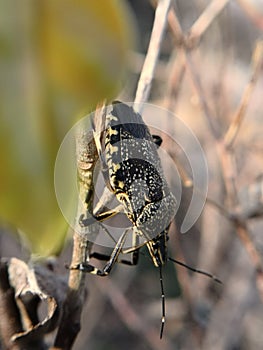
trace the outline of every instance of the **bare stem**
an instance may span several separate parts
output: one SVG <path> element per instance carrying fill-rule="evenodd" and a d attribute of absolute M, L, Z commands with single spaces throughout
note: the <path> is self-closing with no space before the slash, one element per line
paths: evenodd
<path fill-rule="evenodd" d="M 167 18 L 169 9 L 170 8 L 171 0 L 159 0 L 156 10 L 154 22 L 152 32 L 148 49 L 147 53 L 142 70 L 138 84 L 135 100 L 135 108 L 137 112 L 142 113 L 142 105 L 148 100 L 153 79 L 160 51 L 162 41 L 167 22 Z"/>
<path fill-rule="evenodd" d="M 182 45 L 179 49 L 183 57 L 184 62 L 188 73 L 189 73 L 193 83 L 195 89 L 198 95 L 199 99 L 204 115 L 212 133 L 215 139 L 219 139 L 220 135 L 218 129 L 214 124 L 215 124 L 212 118 L 212 113 L 206 101 L 205 95 L 202 87 L 201 80 L 196 70 L 192 61 L 192 56 L 188 49 L 187 50 L 187 45 Z M 176 14 L 174 10 L 171 10 L 168 17 L 170 28 L 172 31 L 176 41 L 183 43 L 187 40 L 183 33 L 178 19 Z"/>
<path fill-rule="evenodd" d="M 237 2 L 242 9 L 249 18 L 250 18 L 254 25 L 256 25 L 259 29 L 263 30 L 263 16 L 256 8 L 256 2 L 254 2 L 254 3 L 248 0 L 237 0 Z"/>
<path fill-rule="evenodd" d="M 115 309 L 119 314 L 122 320 L 127 326 L 128 328 L 132 330 L 137 334 L 141 336 L 144 342 L 148 343 L 151 349 L 156 350 L 169 350 L 173 348 L 172 344 L 164 337 L 160 340 L 155 328 L 149 325 L 147 321 L 143 319 L 142 314 L 136 312 L 127 300 L 121 290 L 112 283 L 110 279 L 103 279 L 103 288 L 100 289 L 103 294 L 109 299 Z"/>
<path fill-rule="evenodd" d="M 199 17 L 192 26 L 189 32 L 187 37 L 187 41 L 192 44 L 189 46 L 193 46 L 193 44 L 198 42 L 203 34 L 218 15 L 223 9 L 229 1 L 230 0 L 214 0 L 209 3 L 209 4 Z"/>
<path fill-rule="evenodd" d="M 234 116 L 233 120 L 228 129 L 225 135 L 224 140 L 226 147 L 232 147 L 235 140 L 239 131 L 247 109 L 250 100 L 257 81 L 260 75 L 260 72 L 262 68 L 263 60 L 263 41 L 258 41 L 254 50 L 251 63 L 251 70 L 252 70 L 250 79 L 244 91 L 242 96 L 241 101 Z"/>
<path fill-rule="evenodd" d="M 79 270 L 70 270 L 69 280 L 68 285 L 68 292 L 63 308 L 63 313 L 62 317 L 56 338 L 55 345 L 52 349 L 71 349 L 74 342 L 80 330 L 80 321 L 83 304 L 84 304 L 86 295 L 85 284 L 85 274 Z M 74 242 L 72 260 L 72 265 L 78 264 L 86 260 L 87 244 L 87 240 L 85 236 L 81 236 L 78 232 L 74 232 Z"/>
<path fill-rule="evenodd" d="M 191 53 L 185 50 L 185 62 L 186 66 L 191 78 L 196 91 L 197 92 L 200 103 L 201 106 L 208 125 L 214 138 L 219 141 L 220 136 L 219 127 L 215 124 L 215 120 L 212 118 L 213 114 L 207 102 L 207 99 L 204 92 L 201 81 L 200 77 L 193 63 Z"/>
<path fill-rule="evenodd" d="M 92 210 L 94 194 L 93 179 L 93 173 L 98 156 L 94 139 L 92 135 L 85 130 L 87 126 L 82 125 L 76 136 L 76 154 L 78 173 L 80 192 L 80 198 L 73 239 L 73 249 L 71 266 L 78 266 L 82 263 L 86 262 L 88 254 L 92 244 L 88 239 L 88 233 L 93 234 L 93 226 L 86 227 L 83 233 L 78 222 L 79 213 L 83 213 L 83 206 L 87 211 Z M 74 342 L 80 330 L 81 323 L 80 321 L 83 305 L 86 298 L 85 277 L 85 273 L 77 269 L 70 269 L 68 284 L 68 291 L 66 299 L 63 306 L 63 314 L 55 341 L 55 347 L 52 349 L 71 349 Z M 98 123 L 102 122 L 98 111 L 95 116 Z"/>
<path fill-rule="evenodd" d="M 222 139 L 217 126 L 214 122 L 202 87 L 200 78 L 195 68 L 189 48 L 192 48 L 187 44 L 187 40 L 195 38 L 195 45 L 199 44 L 196 38 L 200 38 L 211 22 L 221 11 L 228 1 L 221 1 L 214 0 L 204 13 L 200 17 L 193 26 L 188 37 L 183 34 L 175 12 L 171 10 L 168 18 L 170 27 L 173 33 L 177 44 L 184 54 L 186 69 L 189 72 L 202 107 L 206 121 L 215 139 L 217 150 L 221 164 L 222 171 L 226 192 L 226 198 L 228 202 L 228 208 L 222 212 L 232 221 L 235 226 L 237 235 L 241 241 L 245 248 L 255 269 L 257 276 L 257 286 L 263 301 L 263 275 L 262 262 L 259 254 L 251 238 L 246 222 L 236 216 L 236 209 L 239 205 L 236 184 L 237 175 L 235 169 L 235 158 L 231 146 L 234 141 L 240 127 L 242 121 L 251 96 L 252 91 L 259 76 L 259 73 L 262 66 L 263 46 L 262 42 L 258 43 L 254 52 L 252 63 L 252 72 L 250 80 L 245 90 L 238 109 L 228 130 L 224 138 Z M 233 217 L 230 213 L 234 213 Z"/>

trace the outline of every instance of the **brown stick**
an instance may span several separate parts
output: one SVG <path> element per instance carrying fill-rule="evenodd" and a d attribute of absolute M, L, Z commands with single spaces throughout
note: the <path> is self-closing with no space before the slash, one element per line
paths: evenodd
<path fill-rule="evenodd" d="M 68 285 L 68 292 L 67 297 L 64 303 L 63 310 L 63 314 L 60 322 L 60 326 L 58 330 L 54 345 L 53 350 L 58 349 L 63 349 L 67 350 L 71 349 L 74 342 L 79 332 L 81 327 L 80 320 L 82 309 L 84 303 L 86 298 L 85 281 L 85 274 L 79 270 L 70 270 L 69 280 Z M 81 236 L 78 232 L 74 232 L 74 239 L 72 259 L 72 265 L 78 264 L 86 260 L 86 253 L 88 248 L 88 244 L 87 240 L 85 236 Z"/>
<path fill-rule="evenodd" d="M 169 11 L 171 0 L 159 0 L 158 5 L 156 9 L 155 18 L 147 54 L 144 62 L 137 89 L 136 93 L 135 102 L 135 108 L 137 112 L 142 113 L 142 105 L 147 101 L 149 96 L 152 83 L 160 51 L 162 41 L 167 22 L 168 11 Z"/>
<path fill-rule="evenodd" d="M 241 8 L 249 18 L 250 18 L 254 25 L 256 25 L 259 29 L 263 30 L 263 17 L 262 12 L 261 10 L 261 15 L 257 10 L 255 4 L 253 4 L 253 2 L 245 0 L 237 0 L 237 2 Z"/>
<path fill-rule="evenodd" d="M 263 41 L 257 41 L 253 54 L 251 64 L 251 76 L 249 81 L 244 91 L 239 105 L 234 115 L 233 120 L 228 129 L 226 133 L 224 138 L 224 142 L 226 147 L 232 147 L 235 140 L 239 131 L 247 109 L 250 100 L 257 81 L 260 75 L 260 71 L 262 70 L 263 64 Z"/>
<path fill-rule="evenodd" d="M 83 205 L 89 213 L 93 207 L 94 192 L 93 181 L 93 174 L 98 156 L 94 139 L 83 127 L 76 136 L 76 153 L 78 173 L 80 188 L 80 196 L 81 200 L 79 206 L 73 239 L 73 249 L 71 266 L 78 266 L 82 263 L 86 262 L 89 251 L 92 245 L 88 240 L 88 233 L 92 234 L 94 229 L 93 225 L 85 228 L 85 232 L 82 232 L 78 222 L 78 216 L 83 210 Z M 67 350 L 71 349 L 74 342 L 80 330 L 81 325 L 80 320 L 83 306 L 86 298 L 85 279 L 85 273 L 77 269 L 71 269 L 69 275 L 67 296 L 63 308 L 63 313 L 55 341 L 53 349 L 63 349 Z M 98 123 L 102 122 L 98 111 L 95 116 Z"/>
<path fill-rule="evenodd" d="M 217 146 L 217 150 L 221 164 L 224 182 L 227 194 L 225 195 L 228 202 L 228 209 L 225 211 L 230 212 L 228 216 L 230 220 L 234 223 L 236 230 L 238 236 L 245 248 L 255 269 L 257 276 L 257 286 L 263 301 L 263 283 L 262 264 L 260 255 L 252 241 L 246 224 L 240 218 L 230 215 L 235 212 L 238 205 L 238 199 L 236 187 L 236 176 L 234 159 L 234 155 L 230 150 L 229 145 L 232 145 L 238 131 L 256 81 L 258 77 L 262 62 L 262 43 L 260 42 L 256 47 L 252 61 L 252 75 L 239 106 L 238 110 L 235 115 L 234 121 L 229 128 L 225 138 L 222 139 L 218 130 L 211 118 L 212 114 L 206 101 L 206 97 L 202 88 L 200 78 L 195 69 L 190 52 L 186 50 L 188 45 L 184 44 L 181 48 L 185 55 L 185 61 L 186 67 L 191 76 L 192 80 L 200 101 L 204 114 L 207 123 L 215 140 Z M 169 23 L 176 41 L 181 36 L 180 41 L 186 44 L 186 39 L 183 35 L 180 25 L 175 12 L 173 10 L 173 14 L 169 14 Z M 202 27 L 199 23 L 201 29 L 198 30 L 199 36 L 203 33 L 207 25 Z"/>
<path fill-rule="evenodd" d="M 214 20 L 220 13 L 230 0 L 214 0 L 209 3 L 209 4 L 199 17 L 192 26 L 187 36 L 186 41 L 188 47 L 195 47 L 199 41 L 202 36 Z"/>
<path fill-rule="evenodd" d="M 119 314 L 123 322 L 127 325 L 129 329 L 133 330 L 137 335 L 141 335 L 145 342 L 149 344 L 150 348 L 154 350 L 171 350 L 174 348 L 164 336 L 161 341 L 158 332 L 156 332 L 156 329 L 147 323 L 147 320 L 144 320 L 141 314 L 136 312 L 127 300 L 124 295 L 120 289 L 116 287 L 114 283 L 112 283 L 110 279 L 105 279 L 99 283 L 104 285 L 100 290 L 110 301 L 115 309 Z"/>
<path fill-rule="evenodd" d="M 212 113 L 206 101 L 205 95 L 202 87 L 201 80 L 199 76 L 194 67 L 191 54 L 187 49 L 187 45 L 185 44 L 180 48 L 185 64 L 187 70 L 190 74 L 195 90 L 196 89 L 204 115 L 212 133 L 215 139 L 219 139 L 220 135 L 217 127 L 214 125 L 215 123 L 212 118 Z M 178 19 L 176 14 L 174 10 L 170 10 L 168 18 L 169 24 L 175 39 L 175 40 L 180 42 L 185 43 L 187 39 L 186 38 L 183 33 Z"/>

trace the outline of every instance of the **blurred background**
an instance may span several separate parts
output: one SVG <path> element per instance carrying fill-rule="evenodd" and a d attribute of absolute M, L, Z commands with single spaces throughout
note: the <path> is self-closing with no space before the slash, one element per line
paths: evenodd
<path fill-rule="evenodd" d="M 186 213 L 192 193 L 191 187 L 183 187 L 183 195 L 176 218 L 170 229 L 169 255 L 194 267 L 201 268 L 218 276 L 225 284 L 219 285 L 203 276 L 195 274 L 168 262 L 163 272 L 166 303 L 166 322 L 163 339 L 159 341 L 159 330 L 161 318 L 161 296 L 159 274 L 143 248 L 138 266 L 129 267 L 119 264 L 107 279 L 87 275 L 88 298 L 82 317 L 82 328 L 73 349 L 180 349 L 257 350 L 263 347 L 263 315 L 261 282 L 255 261 L 235 224 L 227 218 L 226 211 L 242 213 L 253 250 L 261 260 L 263 246 L 262 229 L 263 197 L 262 174 L 263 170 L 262 109 L 263 76 L 261 67 L 253 77 L 254 68 L 252 58 L 257 41 L 263 38 L 263 0 L 233 0 L 227 2 L 217 16 L 210 15 L 211 23 L 191 52 L 191 62 L 185 63 L 182 45 L 175 36 L 170 22 L 165 34 L 151 92 L 150 102 L 168 109 L 184 121 L 198 138 L 207 157 L 209 176 L 208 199 L 201 217 L 191 230 L 183 235 L 176 231 Z M 70 262 L 71 240 L 67 225 L 57 205 L 53 184 L 53 168 L 58 148 L 66 133 L 78 119 L 93 109 L 102 98 L 133 101 L 151 34 L 155 10 L 155 3 L 147 0 L 134 0 L 118 2 L 80 1 L 75 5 L 70 1 L 0 0 L 0 73 L 1 77 L 0 116 L 0 255 L 28 258 L 30 252 L 40 256 L 59 255 L 58 270 L 65 274 L 64 262 Z M 252 75 L 255 82 L 252 93 L 246 104 L 246 112 L 230 155 L 232 163 L 228 166 L 220 149 L 220 143 L 235 115 Z M 172 6 L 185 35 L 211 2 L 218 5 L 221 1 L 192 0 L 173 0 Z M 163 145 L 171 156 L 189 168 L 182 150 L 172 148 L 167 139 Z M 233 199 L 230 194 L 228 177 L 233 180 L 237 194 Z M 204 112 L 204 103 L 208 110 L 216 133 L 211 128 Z M 201 92 L 192 76 L 200 78 Z M 173 179 L 173 174 L 167 174 L 168 179 Z"/>

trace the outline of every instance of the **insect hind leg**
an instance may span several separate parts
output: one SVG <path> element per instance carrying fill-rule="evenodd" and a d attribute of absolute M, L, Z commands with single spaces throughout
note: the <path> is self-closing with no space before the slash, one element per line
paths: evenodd
<path fill-rule="evenodd" d="M 108 261 L 102 269 L 99 269 L 92 265 L 88 263 L 81 263 L 76 266 L 71 266 L 70 269 L 83 271 L 84 272 L 94 274 L 101 276 L 107 276 L 111 271 L 113 267 L 117 261 L 120 254 L 125 243 L 126 237 L 129 231 L 128 227 L 122 234 L 116 244 L 116 245 L 111 254 Z M 105 255 L 101 255 L 101 257 L 106 257 Z"/>
<path fill-rule="evenodd" d="M 132 255 L 130 260 L 124 259 L 117 259 L 117 262 L 125 265 L 134 266 L 138 264 L 139 256 L 138 237 L 137 233 L 136 232 L 133 227 L 132 234 L 133 234 L 132 239 L 132 247 L 128 249 L 123 250 L 123 246 L 120 252 L 120 254 L 128 254 Z M 98 260 L 109 261 L 111 256 L 104 254 L 96 252 L 93 252 L 90 254 L 90 258 L 94 258 Z"/>

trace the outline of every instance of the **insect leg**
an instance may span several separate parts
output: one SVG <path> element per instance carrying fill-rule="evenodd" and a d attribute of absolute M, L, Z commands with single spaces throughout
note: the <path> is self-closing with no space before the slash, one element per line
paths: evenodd
<path fill-rule="evenodd" d="M 120 204 L 115 207 L 115 208 L 103 211 L 101 211 L 98 213 L 98 209 L 96 209 L 96 212 L 92 215 L 87 216 L 86 214 L 81 214 L 79 218 L 79 222 L 80 226 L 85 227 L 91 225 L 94 221 L 95 220 L 101 222 L 114 216 L 119 213 L 123 211 L 123 206 Z M 101 209 L 103 208 L 99 209 L 99 210 L 103 210 Z"/>
<path fill-rule="evenodd" d="M 115 193 L 109 190 L 107 186 L 105 186 L 102 194 L 99 199 L 99 200 L 94 209 L 93 212 L 95 216 L 98 216 L 100 213 L 105 212 L 105 208 L 109 207 L 109 206 L 113 201 L 115 198 Z"/>
<path fill-rule="evenodd" d="M 72 269 L 76 269 L 80 270 L 84 272 L 95 274 L 101 276 L 105 276 L 109 274 L 112 268 L 117 261 L 119 255 L 125 242 L 128 231 L 129 233 L 129 228 L 127 228 L 120 237 L 108 261 L 101 271 L 100 269 L 99 269 L 88 263 L 82 263 L 74 267 L 69 267 Z"/>
<path fill-rule="evenodd" d="M 137 265 L 138 261 L 138 248 L 131 253 L 132 259 L 130 260 L 122 259 L 118 259 L 117 262 L 123 264 L 131 266 Z M 90 254 L 90 258 L 92 258 L 92 257 L 98 260 L 106 261 L 110 259 L 110 256 L 108 255 L 103 254 L 96 252 L 94 252 Z"/>
<path fill-rule="evenodd" d="M 138 237 L 135 231 L 133 229 L 133 239 L 132 248 L 122 251 L 119 253 L 127 254 L 131 254 L 131 260 L 123 259 L 117 259 L 117 262 L 123 264 L 131 266 L 134 266 L 138 264 L 139 256 L 139 250 L 137 242 L 138 241 Z M 108 255 L 96 252 L 94 252 L 90 254 L 90 258 L 92 258 L 92 257 L 98 260 L 102 260 L 105 261 L 110 260 L 110 256 Z M 107 233 L 112 237 L 112 236 L 108 231 Z M 104 229 L 107 231 L 105 228 Z"/>

